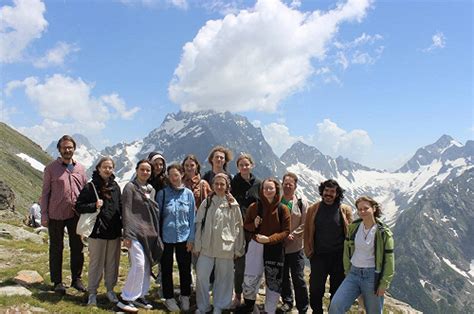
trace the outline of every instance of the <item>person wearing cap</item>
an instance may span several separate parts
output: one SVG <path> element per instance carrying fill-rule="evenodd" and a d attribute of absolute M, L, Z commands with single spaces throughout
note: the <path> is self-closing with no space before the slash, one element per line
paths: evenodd
<path fill-rule="evenodd" d="M 154 188 L 156 193 L 163 189 L 167 185 L 166 168 L 166 161 L 162 154 L 155 152 L 151 152 L 147 158 L 152 164 L 154 170 L 152 175 L 149 180 L 149 182 Z"/>

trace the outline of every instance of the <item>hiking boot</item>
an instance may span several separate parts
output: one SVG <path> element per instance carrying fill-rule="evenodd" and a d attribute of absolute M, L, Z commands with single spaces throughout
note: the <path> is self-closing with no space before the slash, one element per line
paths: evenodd
<path fill-rule="evenodd" d="M 135 306 L 143 308 L 149 310 L 153 309 L 153 307 L 145 298 L 141 297 L 133 301 L 133 303 Z"/>
<path fill-rule="evenodd" d="M 63 283 L 58 283 L 54 285 L 54 292 L 57 294 L 61 295 L 65 295 L 66 293 L 66 288 Z"/>
<path fill-rule="evenodd" d="M 82 282 L 81 279 L 77 279 L 72 282 L 71 287 L 72 287 L 81 292 L 85 292 L 87 291 Z"/>
<path fill-rule="evenodd" d="M 184 311 L 189 311 L 190 307 L 190 303 L 189 296 L 180 296 L 181 310 Z"/>
<path fill-rule="evenodd" d="M 169 299 L 166 299 L 164 303 L 165 307 L 171 312 L 179 312 L 180 310 L 180 309 L 177 304 L 175 299 L 173 298 Z"/>
<path fill-rule="evenodd" d="M 124 311 L 128 312 L 132 312 L 134 313 L 138 312 L 138 308 L 136 308 L 134 304 L 130 301 L 125 301 L 123 300 L 117 303 L 117 307 Z"/>
<path fill-rule="evenodd" d="M 97 306 L 97 295 L 95 294 L 89 294 L 88 299 L 87 306 L 91 306 L 93 307 Z"/>
<path fill-rule="evenodd" d="M 106 295 L 108 299 L 111 303 L 118 303 L 119 301 L 117 296 L 114 291 L 108 291 L 106 294 Z"/>

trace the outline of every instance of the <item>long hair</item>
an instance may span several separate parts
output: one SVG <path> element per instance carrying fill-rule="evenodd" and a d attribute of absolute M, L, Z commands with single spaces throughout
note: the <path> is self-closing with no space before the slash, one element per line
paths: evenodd
<path fill-rule="evenodd" d="M 319 187 L 319 193 L 322 198 L 324 190 L 327 186 L 327 188 L 336 188 L 336 193 L 337 195 L 335 199 L 335 203 L 337 204 L 341 204 L 343 197 L 344 199 L 344 194 L 345 190 L 341 188 L 337 181 L 333 180 L 332 178 L 321 183 Z"/>
<path fill-rule="evenodd" d="M 101 193 L 105 198 L 110 199 L 112 196 L 111 192 L 112 188 L 106 184 L 110 182 L 111 181 L 107 182 L 100 176 L 100 172 L 99 169 L 104 162 L 108 161 L 112 162 L 112 165 L 114 169 L 115 167 L 115 163 L 111 157 L 109 156 L 105 156 L 100 159 L 96 165 L 95 169 L 99 178 L 99 189 Z M 110 177 L 113 178 L 113 175 Z"/>
<path fill-rule="evenodd" d="M 183 170 L 185 166 L 185 162 L 188 160 L 192 160 L 196 165 L 196 174 L 198 174 L 200 175 L 201 166 L 196 156 L 192 154 L 188 154 L 183 160 L 181 165 L 183 168 Z"/>
<path fill-rule="evenodd" d="M 380 204 L 372 198 L 368 196 L 361 196 L 355 201 L 355 205 L 358 210 L 358 204 L 363 201 L 365 201 L 369 203 L 374 210 L 374 217 L 380 217 L 382 213 L 382 209 Z"/>
<path fill-rule="evenodd" d="M 222 178 L 225 180 L 226 184 L 225 196 L 227 200 L 229 208 L 231 208 L 231 205 L 235 200 L 231 193 L 230 192 L 230 186 L 231 184 L 230 179 L 227 174 L 221 173 L 217 173 L 212 180 L 212 185 L 211 183 L 212 189 L 214 183 L 218 178 Z M 214 188 L 208 197 L 208 198 L 209 203 L 212 199 L 214 195 L 216 195 Z"/>

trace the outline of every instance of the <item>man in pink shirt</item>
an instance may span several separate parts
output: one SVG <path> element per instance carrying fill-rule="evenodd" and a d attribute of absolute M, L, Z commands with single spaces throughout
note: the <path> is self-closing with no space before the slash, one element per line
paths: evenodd
<path fill-rule="evenodd" d="M 68 231 L 70 251 L 70 262 L 72 282 L 71 286 L 82 292 L 86 291 L 81 279 L 82 270 L 84 261 L 83 246 L 80 236 L 77 235 L 76 230 L 77 223 L 79 218 L 74 209 L 75 202 L 77 197 L 87 181 L 84 167 L 73 159 L 73 155 L 76 148 L 76 144 L 73 138 L 69 135 L 65 135 L 58 140 L 57 147 L 61 157 L 49 164 L 44 170 L 41 204 L 41 222 L 42 226 L 47 227 L 49 234 L 49 259 L 51 282 L 53 283 L 55 292 L 62 295 L 66 294 L 66 289 L 62 281 L 62 267 L 64 232 L 65 226 Z"/>

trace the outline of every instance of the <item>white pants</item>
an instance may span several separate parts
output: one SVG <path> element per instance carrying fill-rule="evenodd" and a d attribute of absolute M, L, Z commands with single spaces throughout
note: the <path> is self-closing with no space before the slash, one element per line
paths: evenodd
<path fill-rule="evenodd" d="M 214 273 L 215 277 L 213 285 L 213 297 L 214 313 L 220 313 L 222 310 L 230 307 L 232 300 L 234 276 L 234 261 L 231 259 L 215 258 L 206 256 L 201 254 L 197 260 L 196 271 L 197 275 L 196 296 L 196 300 L 198 308 L 202 313 L 210 310 L 209 292 L 210 290 L 210 277 L 213 267 L 215 267 Z"/>
<path fill-rule="evenodd" d="M 121 295 L 123 300 L 128 301 L 133 301 L 140 297 L 144 297 L 148 292 L 150 285 L 150 267 L 149 262 L 144 253 L 142 245 L 136 240 L 131 240 L 131 246 L 129 250 L 130 267 L 125 284 L 123 286 Z"/>
<path fill-rule="evenodd" d="M 263 250 L 264 246 L 252 239 L 249 244 L 247 253 L 246 254 L 243 290 L 244 299 L 255 300 L 261 283 L 264 270 Z M 280 293 L 271 290 L 265 285 L 265 312 L 270 313 L 275 313 L 280 295 Z"/>

